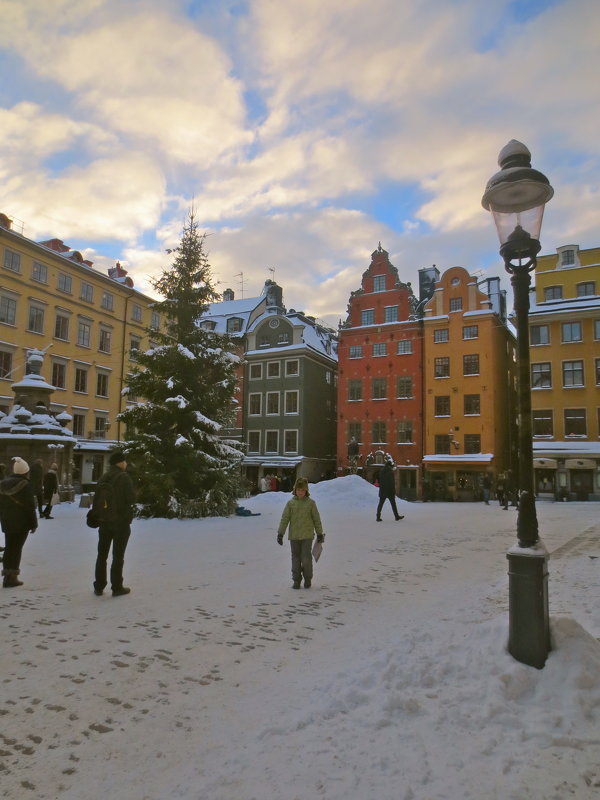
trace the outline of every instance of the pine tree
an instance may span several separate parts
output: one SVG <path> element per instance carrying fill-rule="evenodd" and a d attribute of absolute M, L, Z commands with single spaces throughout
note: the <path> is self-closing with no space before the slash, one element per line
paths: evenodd
<path fill-rule="evenodd" d="M 174 251 L 174 262 L 151 285 L 164 299 L 154 305 L 164 323 L 162 329 L 147 331 L 154 345 L 145 352 L 139 351 L 136 356 L 136 366 L 127 379 L 124 391 L 143 398 L 143 402 L 122 412 L 120 418 L 127 425 L 126 450 L 137 475 L 140 516 L 178 518 L 226 515 L 233 512 L 239 492 L 239 466 L 242 456 L 239 443 L 222 439 L 218 433 L 230 423 L 236 389 L 235 365 L 239 362 L 229 337 L 198 327 L 198 319 L 219 296 L 213 287 L 210 266 L 204 251 L 205 235 L 200 234 L 192 211 L 184 226 L 180 244 Z"/>

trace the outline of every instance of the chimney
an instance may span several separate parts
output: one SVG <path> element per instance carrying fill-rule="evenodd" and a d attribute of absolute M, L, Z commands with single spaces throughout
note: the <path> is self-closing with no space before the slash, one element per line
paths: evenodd
<path fill-rule="evenodd" d="M 224 290 L 223 295 L 223 301 L 233 301 L 235 297 L 234 292 L 232 289 L 229 288 Z"/>

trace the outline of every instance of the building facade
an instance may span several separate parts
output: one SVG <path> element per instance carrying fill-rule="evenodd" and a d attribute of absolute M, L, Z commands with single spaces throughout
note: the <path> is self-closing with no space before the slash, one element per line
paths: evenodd
<path fill-rule="evenodd" d="M 584 500 L 600 500 L 600 248 L 580 249 L 577 244 L 558 247 L 555 254 L 539 257 L 535 274 L 535 290 L 531 293 L 530 326 L 530 346 L 535 484 L 538 496 L 561 499 Z"/>

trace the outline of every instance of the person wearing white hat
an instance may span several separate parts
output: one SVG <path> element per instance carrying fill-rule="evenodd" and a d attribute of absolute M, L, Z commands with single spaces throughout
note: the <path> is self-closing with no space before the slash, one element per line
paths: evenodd
<path fill-rule="evenodd" d="M 21 457 L 14 457 L 12 461 L 13 474 L 0 482 L 0 522 L 5 535 L 6 541 L 3 563 L 3 588 L 9 588 L 21 586 L 23 582 L 19 580 L 20 566 L 23 547 L 30 532 L 34 533 L 37 528 L 37 518 L 34 493 L 29 481 L 29 465 Z"/>

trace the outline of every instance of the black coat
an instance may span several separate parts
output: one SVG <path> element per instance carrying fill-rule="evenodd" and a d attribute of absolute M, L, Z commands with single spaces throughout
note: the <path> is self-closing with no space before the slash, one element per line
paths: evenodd
<path fill-rule="evenodd" d="M 35 462 L 30 465 L 29 480 L 34 493 L 35 494 L 42 494 L 43 478 L 43 469 L 42 464 Z"/>
<path fill-rule="evenodd" d="M 0 481 L 0 522 L 4 533 L 20 533 L 37 530 L 37 523 L 36 504 L 34 494 L 28 478 L 21 475 L 14 475 Z"/>
<path fill-rule="evenodd" d="M 56 472 L 53 470 L 49 470 L 45 475 L 43 479 L 43 494 L 45 502 L 51 503 L 53 494 L 58 492 L 58 480 Z"/>
<path fill-rule="evenodd" d="M 395 481 L 392 466 L 388 463 L 386 463 L 380 472 L 378 477 L 379 483 L 379 497 L 389 497 L 395 495 Z"/>
<path fill-rule="evenodd" d="M 113 491 L 113 500 L 110 511 L 110 524 L 121 523 L 130 524 L 134 515 L 135 491 L 133 483 L 129 474 L 114 464 L 99 479 L 98 484 L 106 482 L 111 483 Z"/>

